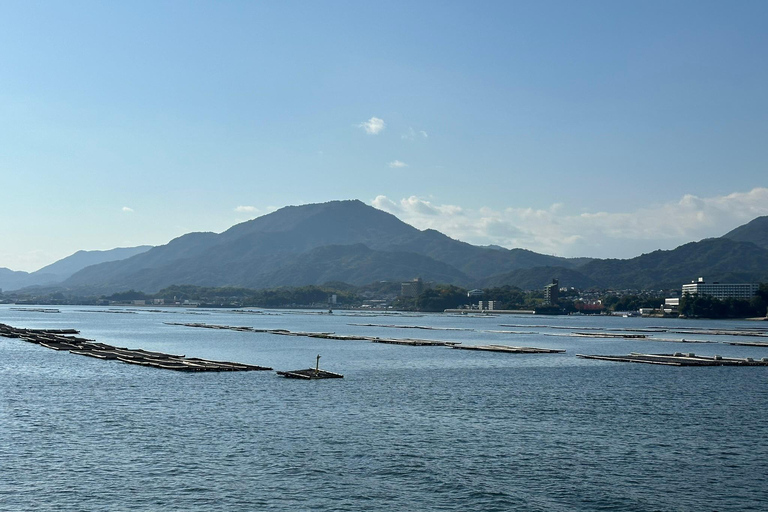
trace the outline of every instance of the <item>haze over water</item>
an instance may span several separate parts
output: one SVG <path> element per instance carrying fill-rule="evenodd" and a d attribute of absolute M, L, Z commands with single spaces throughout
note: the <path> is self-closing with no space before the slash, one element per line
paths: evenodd
<path fill-rule="evenodd" d="M 106 313 L 104 308 L 63 307 L 58 315 L 0 308 L 0 322 L 20 327 L 75 327 L 86 337 L 121 346 L 265 365 L 284 370 L 310 367 L 320 353 L 322 368 L 346 374 L 343 380 L 300 382 L 280 379 L 272 372 L 186 374 L 76 356 L 0 337 L 0 509 L 5 510 L 564 510 L 732 510 L 768 509 L 768 453 L 764 412 L 768 405 L 767 368 L 679 368 L 580 360 L 575 353 L 690 352 L 760 358 L 768 355 L 764 348 L 645 341 L 574 338 L 567 334 L 586 327 L 622 328 L 660 325 L 686 327 L 763 327 L 757 323 L 573 317 L 344 316 L 340 311 L 332 316 L 276 311 L 274 315 L 171 309 L 164 312 Z M 461 351 L 440 347 L 407 347 L 356 341 L 338 341 L 170 326 L 163 322 L 191 322 L 460 341 L 469 344 L 499 343 L 567 349 L 565 354 L 518 355 Z M 419 330 L 349 325 L 367 323 L 469 330 Z M 729 338 L 699 335 L 695 338 L 722 341 Z"/>

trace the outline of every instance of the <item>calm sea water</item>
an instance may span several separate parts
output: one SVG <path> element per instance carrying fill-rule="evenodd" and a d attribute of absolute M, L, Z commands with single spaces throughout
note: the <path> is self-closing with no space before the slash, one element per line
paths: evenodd
<path fill-rule="evenodd" d="M 768 510 L 768 368 L 678 368 L 581 360 L 576 353 L 685 352 L 766 358 L 768 349 L 711 344 L 577 338 L 568 333 L 590 327 L 764 327 L 756 323 L 572 317 L 345 316 L 276 311 L 258 315 L 218 311 L 176 310 L 115 314 L 103 308 L 65 307 L 57 315 L 0 307 L 0 322 L 19 327 L 79 328 L 83 336 L 114 345 L 251 363 L 287 370 L 311 367 L 320 353 L 322 368 L 346 374 L 343 380 L 296 382 L 265 372 L 186 374 L 76 356 L 0 337 L 0 510 L 338 510 L 725 511 Z M 291 337 L 171 326 L 163 322 L 192 322 L 460 341 L 469 344 L 501 343 L 567 349 L 565 354 L 517 355 Z M 436 327 L 442 330 L 399 329 L 353 325 L 362 323 Z M 725 341 L 724 336 L 684 335 L 689 339 Z M 668 332 L 657 337 L 681 338 Z"/>

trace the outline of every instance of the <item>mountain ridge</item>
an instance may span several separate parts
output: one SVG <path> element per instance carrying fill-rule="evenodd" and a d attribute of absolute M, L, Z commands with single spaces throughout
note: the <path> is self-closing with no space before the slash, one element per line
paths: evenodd
<path fill-rule="evenodd" d="M 152 246 L 144 245 L 143 246 L 115 248 L 108 250 L 97 250 L 89 251 L 81 250 L 33 272 L 14 271 L 4 268 L 0 268 L 0 290 L 14 290 L 34 286 L 48 286 L 56 284 L 65 280 L 75 273 L 92 265 L 104 262 L 121 260 L 149 250 Z"/>
<path fill-rule="evenodd" d="M 726 238 L 737 241 L 747 242 L 751 242 L 764 249 L 768 249 L 768 216 L 762 216 L 756 218 L 751 221 L 728 232 L 721 238 Z"/>
<path fill-rule="evenodd" d="M 84 287 L 108 291 L 130 288 L 151 292 L 173 284 L 194 284 L 204 286 L 262 286 L 276 281 L 268 276 L 283 275 L 286 282 L 293 282 L 285 269 L 289 266 L 306 277 L 303 284 L 316 284 L 322 275 L 359 284 L 380 278 L 403 279 L 421 276 L 445 276 L 449 282 L 458 284 L 469 283 L 498 271 L 547 264 L 571 265 L 568 259 L 542 255 L 522 249 L 502 250 L 478 247 L 451 238 L 434 230 L 419 230 L 388 213 L 354 200 L 295 206 L 288 206 L 266 215 L 238 224 L 219 234 L 207 233 L 188 234 L 129 259 L 87 268 L 73 275 L 62 285 L 71 288 Z M 338 265 L 343 272 L 317 268 L 315 276 L 310 276 L 302 266 L 302 258 L 319 259 L 317 249 L 331 247 L 348 247 L 357 257 L 345 262 L 336 250 L 337 261 L 325 261 L 326 266 Z M 391 254 L 397 254 L 409 265 L 404 265 L 392 258 Z M 367 278 L 357 265 L 369 269 Z M 359 245 L 365 246 L 369 250 L 364 257 Z M 384 267 L 375 268 L 371 261 L 376 261 Z"/>
<path fill-rule="evenodd" d="M 285 286 L 319 285 L 331 281 L 360 285 L 380 280 L 407 280 L 419 276 L 427 280 L 470 287 L 513 285 L 528 289 L 539 288 L 559 277 L 564 286 L 624 289 L 675 288 L 701 275 L 711 280 L 768 280 L 768 248 L 760 246 L 763 239 L 768 240 L 768 217 L 760 217 L 720 237 L 687 243 L 668 251 L 659 250 L 628 259 L 564 258 L 540 254 L 522 248 L 508 249 L 497 246 L 475 246 L 452 238 L 434 229 L 420 230 L 383 211 L 355 199 L 286 207 L 231 227 L 221 233 L 193 232 L 177 237 L 166 244 L 141 251 L 123 258 L 84 267 L 67 278 L 60 286 L 71 291 L 106 294 L 133 289 L 151 293 L 171 285 L 224 286 L 259 288 Z M 0 268 L 0 280 L 23 277 Z"/>

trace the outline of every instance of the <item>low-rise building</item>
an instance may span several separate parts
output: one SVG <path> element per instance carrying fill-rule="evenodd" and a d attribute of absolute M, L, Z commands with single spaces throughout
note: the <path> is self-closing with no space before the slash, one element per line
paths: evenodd
<path fill-rule="evenodd" d="M 662 306 L 662 309 L 665 314 L 673 314 L 678 313 L 680 304 L 680 297 L 674 297 L 672 298 L 665 298 L 665 302 Z"/>

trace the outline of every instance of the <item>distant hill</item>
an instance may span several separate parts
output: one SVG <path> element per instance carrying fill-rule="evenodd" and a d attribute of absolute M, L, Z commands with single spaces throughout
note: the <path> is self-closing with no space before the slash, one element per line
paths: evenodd
<path fill-rule="evenodd" d="M 570 259 L 540 254 L 524 249 L 507 249 L 497 246 L 479 247 L 453 239 L 435 230 L 418 230 L 390 214 L 354 200 L 286 207 L 269 214 L 234 226 L 221 233 L 189 233 L 158 247 L 136 249 L 136 254 L 121 253 L 125 258 L 89 265 L 73 274 L 60 285 L 75 293 L 106 294 L 132 289 L 153 293 L 172 285 L 225 286 L 256 288 L 321 284 L 331 281 L 360 285 L 384 280 L 396 281 L 421 277 L 425 280 L 471 287 L 514 285 L 526 289 L 539 289 L 556 277 L 562 285 L 581 288 L 658 289 L 678 288 L 683 284 L 701 276 L 709 281 L 736 282 L 768 281 L 768 217 L 761 217 L 721 237 L 689 243 L 668 251 L 657 251 L 626 260 L 579 258 Z M 38 272 L 67 272 L 85 262 L 84 255 L 77 254 L 77 265 L 66 267 L 63 260 Z M 25 276 L 8 271 L 0 273 L 0 282 L 22 282 Z"/>
<path fill-rule="evenodd" d="M 480 288 L 500 287 L 506 285 L 513 285 L 525 290 L 541 289 L 555 278 L 560 281 L 561 286 L 572 287 L 583 289 L 598 287 L 598 283 L 578 270 L 563 267 L 545 266 L 517 270 L 483 279 L 479 284 Z"/>
<path fill-rule="evenodd" d="M 0 290 L 11 291 L 32 286 L 50 286 L 65 280 L 75 273 L 91 265 L 111 261 L 121 260 L 149 250 L 153 246 L 140 246 L 129 248 L 118 248 L 110 250 L 96 251 L 79 251 L 69 256 L 31 273 L 0 268 Z"/>
<path fill-rule="evenodd" d="M 326 279 L 362 284 L 381 279 L 411 279 L 420 275 L 423 279 L 467 285 L 496 273 L 537 266 L 556 265 L 565 267 L 576 266 L 571 260 L 539 254 L 522 249 L 484 248 L 458 241 L 434 230 L 421 231 L 389 214 L 354 200 L 286 207 L 267 215 L 236 225 L 222 233 L 192 233 L 128 259 L 89 267 L 75 274 L 62 285 L 66 287 L 108 293 L 132 288 L 150 293 L 174 284 L 194 284 L 204 286 L 237 286 L 256 287 L 323 283 Z"/>
<path fill-rule="evenodd" d="M 147 251 L 153 247 L 145 245 L 136 247 L 124 248 L 117 248 L 109 250 L 100 250 L 87 251 L 81 250 L 71 255 L 40 269 L 32 274 L 47 274 L 55 276 L 59 281 L 64 280 L 83 268 L 96 264 L 111 261 L 119 261 Z"/>
<path fill-rule="evenodd" d="M 0 268 L 0 290 L 9 291 L 15 290 L 29 286 L 44 285 L 59 282 L 54 275 L 39 274 L 35 275 L 22 271 L 15 271 L 5 268 Z"/>
<path fill-rule="evenodd" d="M 768 282 L 768 251 L 748 242 L 738 242 L 723 238 L 714 238 L 686 244 L 672 250 L 660 250 L 629 259 L 613 259 L 593 260 L 575 269 L 556 267 L 543 267 L 520 270 L 492 277 L 481 282 L 485 286 L 513 285 L 525 289 L 540 289 L 553 278 L 558 278 L 561 285 L 582 288 L 657 290 L 678 288 L 698 277 L 705 277 L 707 281 L 739 283 L 744 282 Z"/>
<path fill-rule="evenodd" d="M 671 250 L 660 250 L 629 259 L 594 259 L 573 268 L 564 268 L 555 266 L 524 269 L 492 276 L 479 282 L 484 286 L 514 285 L 524 289 L 540 289 L 554 278 L 559 278 L 561 286 L 573 286 L 579 288 L 628 289 L 665 289 L 678 288 L 700 276 L 710 281 L 738 283 L 745 282 L 768 282 L 768 247 L 762 246 L 760 242 L 768 243 L 768 217 L 761 217 L 734 230 L 720 238 L 714 238 L 688 243 Z"/>
<path fill-rule="evenodd" d="M 723 236 L 722 238 L 726 238 L 732 240 L 742 242 L 750 242 L 755 244 L 764 249 L 768 249 L 768 216 L 763 216 L 757 218 L 746 224 L 736 228 Z"/>
<path fill-rule="evenodd" d="M 685 244 L 673 250 L 665 251 L 659 250 L 627 260 L 610 259 L 593 261 L 581 266 L 578 270 L 605 288 L 617 288 L 652 289 L 677 288 L 698 277 L 705 277 L 707 281 L 738 282 L 768 281 L 768 251 L 748 242 L 739 242 L 723 238 L 714 238 Z"/>

